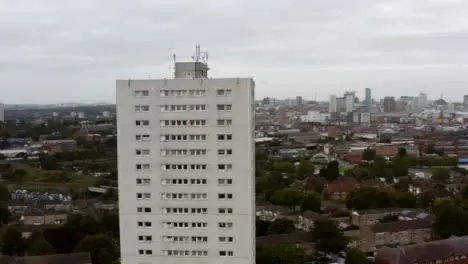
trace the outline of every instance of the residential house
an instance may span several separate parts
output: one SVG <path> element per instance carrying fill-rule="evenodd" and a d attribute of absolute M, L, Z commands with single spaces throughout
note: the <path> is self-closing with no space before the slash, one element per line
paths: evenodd
<path fill-rule="evenodd" d="M 314 224 L 315 221 L 325 216 L 321 214 L 316 212 L 310 211 L 306 211 L 297 217 L 296 228 L 299 230 L 308 231 L 312 231 Z"/>
<path fill-rule="evenodd" d="M 425 242 L 430 240 L 432 232 L 431 231 L 432 221 L 425 219 L 420 220 L 400 221 L 380 223 L 366 227 L 361 230 L 361 250 L 365 252 L 373 252 L 385 246 L 400 246 L 405 245 Z"/>
<path fill-rule="evenodd" d="M 315 245 L 312 232 L 299 232 L 295 233 L 277 235 L 273 235 L 257 237 L 256 242 L 257 245 L 267 245 L 284 244 L 295 245 L 305 250 L 305 252 L 311 254 L 315 252 Z"/>
<path fill-rule="evenodd" d="M 0 264 L 61 264 L 65 263 L 70 264 L 92 264 L 91 260 L 90 253 L 72 253 L 68 254 L 62 254 L 48 255 L 34 256 L 12 257 L 10 256 L 0 255 Z"/>
<path fill-rule="evenodd" d="M 44 210 L 32 210 L 34 211 L 27 212 L 22 215 L 20 219 L 24 225 L 42 225 L 46 224 L 51 225 L 57 225 L 64 224 L 67 220 L 69 212 L 67 211 Z"/>
<path fill-rule="evenodd" d="M 358 182 L 354 178 L 341 176 L 342 177 L 340 177 L 334 181 L 326 185 L 325 190 L 325 192 L 330 198 L 335 199 L 345 199 L 349 193 L 357 189 L 359 189 L 360 186 Z"/>
<path fill-rule="evenodd" d="M 381 209 L 375 209 L 367 210 L 353 211 L 351 214 L 351 222 L 353 225 L 362 227 L 374 225 L 374 224 L 378 223 L 381 218 L 387 215 L 398 215 L 396 214 L 402 210 L 403 209 L 397 208 L 385 208 Z"/>
<path fill-rule="evenodd" d="M 43 140 L 42 143 L 44 152 L 45 151 L 56 153 L 61 152 L 75 152 L 77 147 L 77 145 L 76 140 L 72 139 L 65 139 L 61 140 Z"/>
<path fill-rule="evenodd" d="M 421 264 L 446 263 L 451 264 L 468 264 L 468 236 L 464 236 L 462 237 L 452 237 L 448 239 L 402 246 L 396 248 L 384 247 L 380 250 L 378 252 L 376 256 L 376 264 L 412 264 L 416 263 Z"/>
<path fill-rule="evenodd" d="M 273 221 L 277 219 L 283 218 L 290 215 L 294 214 L 294 211 L 288 208 L 272 205 L 266 205 L 264 206 L 256 206 L 256 215 L 260 220 L 265 221 Z"/>

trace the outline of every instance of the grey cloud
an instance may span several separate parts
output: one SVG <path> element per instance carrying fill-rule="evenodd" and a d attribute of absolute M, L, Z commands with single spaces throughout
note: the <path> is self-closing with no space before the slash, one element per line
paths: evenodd
<path fill-rule="evenodd" d="M 257 79 L 257 95 L 285 97 L 294 94 L 313 99 L 316 91 L 318 98 L 325 99 L 330 92 L 351 89 L 361 91 L 365 87 L 372 87 L 376 96 L 425 91 L 437 96 L 444 85 L 451 86 L 445 97 L 460 100 L 467 79 L 465 75 L 467 56 L 463 49 L 468 37 L 468 21 L 465 17 L 468 7 L 468 1 L 448 0 L 323 0 L 318 1 L 296 0 L 283 1 L 257 0 L 194 1 L 188 0 L 154 1 L 94 0 L 68 1 L 53 0 L 35 1 L 18 1 L 6 0 L 0 2 L 0 93 L 0 100 L 8 103 L 70 101 L 114 100 L 114 80 L 120 78 L 170 77 L 171 55 L 176 52 L 181 59 L 190 57 L 194 45 L 200 43 L 209 50 L 212 76 L 251 76 Z"/>

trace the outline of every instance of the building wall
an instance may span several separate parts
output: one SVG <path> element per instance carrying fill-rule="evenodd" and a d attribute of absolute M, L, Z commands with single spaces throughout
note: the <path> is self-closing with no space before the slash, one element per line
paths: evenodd
<path fill-rule="evenodd" d="M 251 78 L 241 79 L 226 79 L 121 80 L 117 82 L 118 166 L 121 258 L 123 264 L 146 263 L 182 263 L 198 264 L 217 263 L 250 264 L 255 263 L 255 182 L 254 106 L 254 82 Z M 173 157 L 162 156 L 160 151 L 170 149 L 207 149 L 206 156 Z M 161 127 L 161 120 L 207 120 L 205 127 Z M 162 200 L 162 193 L 207 193 L 207 200 Z M 206 104 L 206 111 L 170 112 L 161 112 L 161 105 L 189 105 L 192 104 Z M 207 164 L 206 171 L 166 171 L 161 168 L 165 164 Z M 165 141 L 160 138 L 162 134 L 179 135 L 206 134 L 206 141 Z M 206 94 L 202 96 L 161 97 L 161 90 L 195 90 L 206 90 Z M 162 179 L 206 179 L 207 183 L 203 185 L 162 185 Z M 162 238 L 165 236 L 209 237 L 207 242 L 197 243 L 168 242 Z M 167 214 L 164 208 L 207 208 L 207 214 Z M 162 222 L 171 222 L 208 223 L 205 228 L 168 228 Z M 207 251 L 207 256 L 167 256 L 169 250 L 198 251 Z M 148 157 L 137 157 L 134 150 L 138 148 L 147 148 L 151 151 Z M 232 127 L 221 127 L 217 125 L 217 119 L 232 119 Z M 217 104 L 232 104 L 232 111 L 228 112 L 217 111 Z M 135 120 L 150 120 L 149 127 L 141 128 L 135 127 Z M 135 113 L 135 105 L 149 105 L 149 112 Z M 136 193 L 150 193 L 152 198 L 145 200 L 136 200 Z M 231 89 L 231 96 L 217 96 L 217 89 Z M 218 149 L 232 149 L 232 156 L 218 156 Z M 232 141 L 218 141 L 219 133 L 232 135 Z M 147 171 L 136 171 L 136 164 L 149 164 L 151 168 Z M 152 184 L 143 186 L 135 184 L 137 179 L 148 178 Z M 228 171 L 218 171 L 218 164 L 232 164 L 232 169 Z M 218 214 L 218 208 L 233 208 L 233 214 Z M 218 195 L 224 193 L 233 194 L 232 200 L 219 200 Z M 135 135 L 150 135 L 149 141 L 137 142 Z M 218 179 L 232 179 L 232 185 L 224 186 L 218 184 Z M 139 235 L 152 236 L 152 242 L 139 242 Z M 219 257 L 219 251 L 233 251 L 233 257 Z M 137 207 L 151 207 L 151 213 L 138 213 Z M 148 96 L 135 97 L 135 91 L 149 90 Z M 219 237 L 234 237 L 233 243 L 219 242 Z M 140 256 L 138 250 L 152 250 L 152 256 Z M 142 228 L 136 224 L 140 222 L 151 222 L 152 227 Z M 233 223 L 233 228 L 220 228 L 219 223 Z"/>

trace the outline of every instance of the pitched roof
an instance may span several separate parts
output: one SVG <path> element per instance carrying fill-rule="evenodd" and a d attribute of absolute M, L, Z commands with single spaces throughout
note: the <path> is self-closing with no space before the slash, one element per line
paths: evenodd
<path fill-rule="evenodd" d="M 296 233 L 285 234 L 275 235 L 264 236 L 258 237 L 256 238 L 256 242 L 259 244 L 298 244 L 309 243 L 313 242 L 313 236 L 311 232 L 298 232 Z"/>
<path fill-rule="evenodd" d="M 468 236 L 464 236 L 462 237 L 453 237 L 448 239 L 435 241 L 424 243 L 402 246 L 396 248 L 382 247 L 377 254 L 376 259 L 383 260 L 389 264 L 409 264 L 416 263 L 433 262 L 437 260 L 449 259 L 452 256 L 468 255 Z"/>
<path fill-rule="evenodd" d="M 370 227 L 374 232 L 375 233 L 396 232 L 408 230 L 424 229 L 429 228 L 431 227 L 432 223 L 430 220 L 426 219 L 422 219 L 420 220 L 416 220 L 398 221 L 390 222 L 378 223 Z"/>
<path fill-rule="evenodd" d="M 19 257 L 15 258 L 15 262 L 11 262 L 11 264 L 65 264 L 63 263 L 70 264 L 91 264 L 91 258 L 89 253 L 72 253 L 70 254 L 59 254 L 51 255 L 35 256 Z"/>

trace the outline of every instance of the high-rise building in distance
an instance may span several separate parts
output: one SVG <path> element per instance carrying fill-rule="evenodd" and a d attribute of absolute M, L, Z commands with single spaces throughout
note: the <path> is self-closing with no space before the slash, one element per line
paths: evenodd
<path fill-rule="evenodd" d="M 336 95 L 330 95 L 329 98 L 329 113 L 336 113 L 337 111 L 337 100 Z"/>
<path fill-rule="evenodd" d="M 371 112 L 372 106 L 372 100 L 371 89 L 369 88 L 365 88 L 365 93 L 364 110 L 366 112 Z"/>
<path fill-rule="evenodd" d="M 426 107 L 428 103 L 427 102 L 427 94 L 423 93 L 420 93 L 419 97 L 418 98 L 418 105 L 419 109 L 422 109 Z"/>
<path fill-rule="evenodd" d="M 463 108 L 466 110 L 468 110 L 468 95 L 464 95 L 463 100 Z"/>
<path fill-rule="evenodd" d="M 118 158 L 119 199 L 121 264 L 149 263 L 206 264 L 228 263 L 237 264 L 255 264 L 255 174 L 254 115 L 255 111 L 254 92 L 255 82 L 250 78 L 207 78 L 207 63 L 191 62 L 175 63 L 175 78 L 152 80 L 120 80 L 116 81 L 117 97 Z"/>
<path fill-rule="evenodd" d="M 355 93 L 353 92 L 346 92 L 344 96 L 346 103 L 345 109 L 346 113 L 349 113 L 354 111 L 355 107 Z"/>

